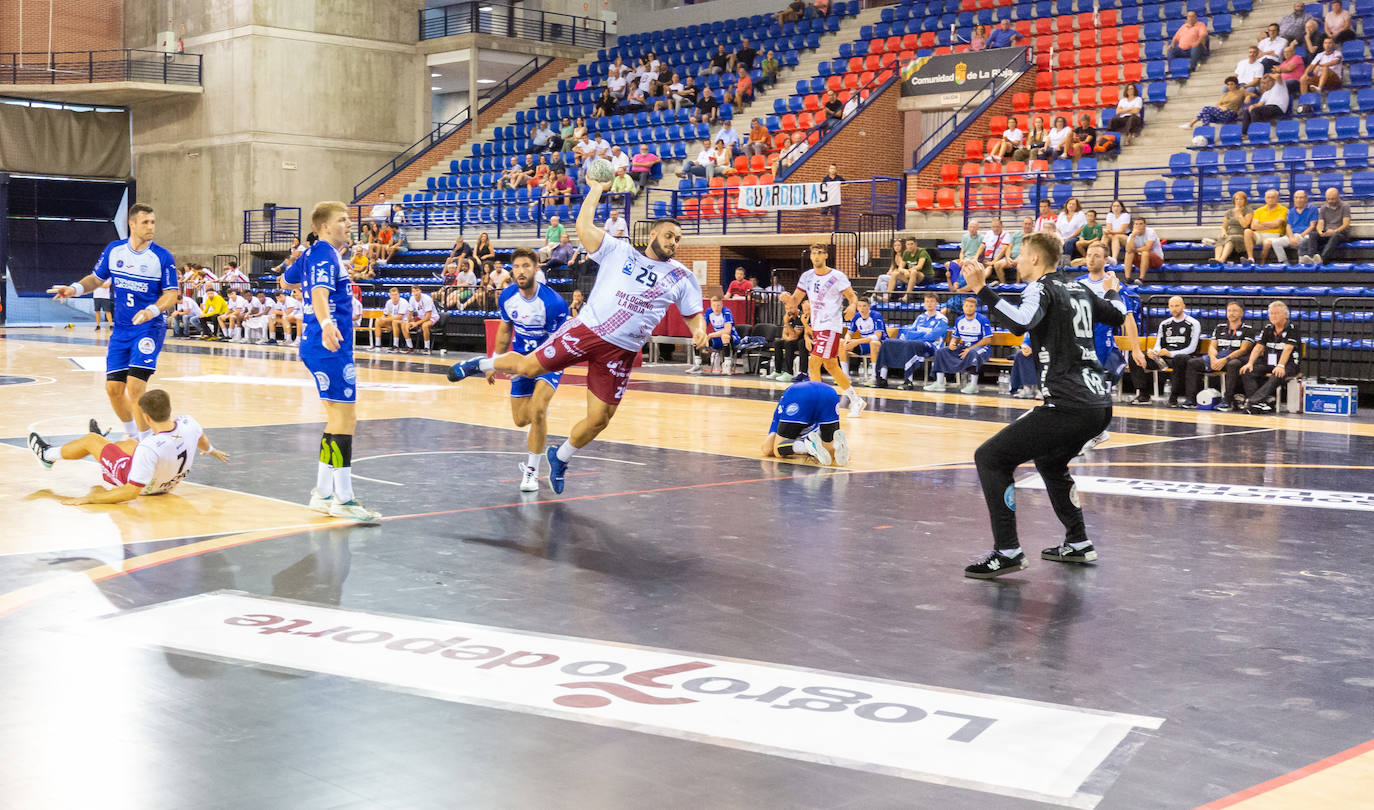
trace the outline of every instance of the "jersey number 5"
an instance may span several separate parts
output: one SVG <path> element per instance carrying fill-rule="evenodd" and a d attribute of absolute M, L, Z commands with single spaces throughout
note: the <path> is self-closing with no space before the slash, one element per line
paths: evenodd
<path fill-rule="evenodd" d="M 1069 298 L 1074 309 L 1073 326 L 1075 336 L 1081 338 L 1094 338 L 1090 303 L 1076 298 Z"/>
<path fill-rule="evenodd" d="M 135 301 L 132 293 L 126 293 L 126 305 L 131 309 L 136 307 Z"/>

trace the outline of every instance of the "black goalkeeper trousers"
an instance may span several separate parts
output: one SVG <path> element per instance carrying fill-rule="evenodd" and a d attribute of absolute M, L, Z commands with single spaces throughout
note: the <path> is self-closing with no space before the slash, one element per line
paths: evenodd
<path fill-rule="evenodd" d="M 1066 408 L 1041 405 L 1010 424 L 980 446 L 975 453 L 975 463 L 990 515 L 995 548 L 1005 550 L 1019 548 L 1015 509 L 1016 502 L 1013 478 L 1016 467 L 1032 459 L 1045 483 L 1049 498 L 1057 516 L 1065 528 L 1067 542 L 1087 541 L 1082 513 L 1067 465 L 1081 450 L 1085 443 L 1106 429 L 1112 417 L 1112 407 L 1090 408 Z"/>

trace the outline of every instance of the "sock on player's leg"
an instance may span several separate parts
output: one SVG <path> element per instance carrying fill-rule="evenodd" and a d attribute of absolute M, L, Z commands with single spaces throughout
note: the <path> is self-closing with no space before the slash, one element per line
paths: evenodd
<path fill-rule="evenodd" d="M 324 433 L 321 440 L 316 488 L 320 495 L 327 497 L 332 496 L 334 489 L 333 479 L 334 459 L 334 434 Z"/>
<path fill-rule="evenodd" d="M 139 432 L 136 422 L 137 421 L 131 420 L 122 422 L 122 426 L 127 438 L 134 438 L 138 436 Z"/>
<path fill-rule="evenodd" d="M 529 453 L 527 459 L 527 466 L 537 470 L 539 469 L 540 463 L 544 459 L 544 454 L 540 453 Z"/>
<path fill-rule="evenodd" d="M 49 463 L 53 463 L 63 459 L 60 446 L 50 446 L 42 451 L 42 460 Z"/>
<path fill-rule="evenodd" d="M 334 439 L 337 452 L 335 459 L 337 463 L 334 470 L 334 491 L 336 500 L 346 503 L 355 499 L 351 478 L 352 434 L 334 434 Z"/>
<path fill-rule="evenodd" d="M 577 449 L 571 443 L 571 439 L 567 439 L 560 445 L 556 451 L 556 455 L 559 460 L 566 463 L 572 458 Z"/>
<path fill-rule="evenodd" d="M 483 372 L 494 371 L 494 359 L 487 357 L 480 360 L 478 364 L 479 369 Z"/>

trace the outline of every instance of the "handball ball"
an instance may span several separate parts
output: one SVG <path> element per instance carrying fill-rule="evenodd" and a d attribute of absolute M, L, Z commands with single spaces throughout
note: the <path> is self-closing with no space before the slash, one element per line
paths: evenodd
<path fill-rule="evenodd" d="M 1195 147 L 1204 147 L 1208 145 L 1206 137 L 1201 135 L 1197 135 L 1192 138 L 1192 145 Z"/>
<path fill-rule="evenodd" d="M 587 177 L 590 179 L 600 183 L 610 183 L 614 177 L 614 170 L 611 163 L 607 160 L 603 159 L 598 159 L 593 161 L 587 170 Z"/>

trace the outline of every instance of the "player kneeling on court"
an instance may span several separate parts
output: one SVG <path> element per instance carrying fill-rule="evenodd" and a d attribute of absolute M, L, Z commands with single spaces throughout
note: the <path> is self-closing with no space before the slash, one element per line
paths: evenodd
<path fill-rule="evenodd" d="M 840 427 L 838 412 L 840 394 L 833 388 L 819 381 L 803 381 L 789 386 L 784 392 L 775 411 L 763 449 L 765 457 L 802 460 L 810 458 L 823 465 L 846 466 L 850 457 L 850 451 L 843 431 Z"/>
<path fill-rule="evenodd" d="M 112 443 L 97 432 L 98 427 L 93 424 L 93 432 L 54 449 L 38 433 L 29 433 L 28 445 L 43 466 L 50 469 L 57 460 L 77 460 L 90 456 L 98 461 L 104 481 L 112 485 L 113 489 L 98 488 L 86 496 L 64 499 L 63 503 L 68 505 L 124 503 L 143 495 L 157 495 L 169 493 L 186 477 L 194 463 L 196 452 L 214 457 L 223 462 L 228 460 L 227 454 L 213 447 L 200 426 L 192 417 L 185 415 L 172 419 L 170 398 L 164 390 L 152 389 L 142 395 L 136 404 L 150 422 L 151 434 L 141 440 L 129 439 Z"/>
<path fill-rule="evenodd" d="M 502 290 L 498 303 L 502 321 L 495 337 L 495 354 L 500 355 L 512 350 L 522 354 L 533 352 L 563 325 L 569 314 L 567 303 L 550 288 L 536 280 L 539 269 L 537 253 L 527 248 L 518 248 L 513 252 L 511 264 L 515 283 Z M 529 452 L 527 462 L 520 464 L 521 478 L 520 491 L 537 492 L 540 464 L 544 457 L 547 434 L 547 409 L 561 379 L 562 371 L 552 371 L 533 377 L 514 377 L 511 382 L 511 404 L 513 421 L 517 427 L 529 427 L 527 441 Z M 495 371 L 486 371 L 489 384 L 495 384 Z"/>

